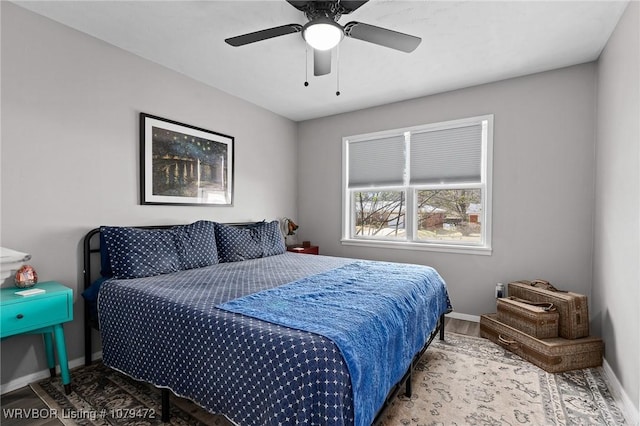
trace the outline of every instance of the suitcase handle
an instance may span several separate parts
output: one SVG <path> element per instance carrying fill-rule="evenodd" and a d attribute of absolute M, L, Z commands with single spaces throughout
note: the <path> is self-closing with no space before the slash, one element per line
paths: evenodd
<path fill-rule="evenodd" d="M 516 347 L 517 348 L 519 344 L 517 341 L 513 340 L 506 339 L 502 334 L 499 334 L 498 337 L 499 343 L 500 343 L 506 346 L 510 346 L 515 345 Z"/>
<path fill-rule="evenodd" d="M 556 308 L 553 303 L 538 302 L 534 302 L 524 299 L 519 298 L 512 296 L 511 295 L 508 299 L 527 304 L 534 306 L 541 307 L 547 312 L 552 312 L 556 311 Z"/>
<path fill-rule="evenodd" d="M 541 362 L 552 366 L 556 366 L 561 364 L 563 360 L 561 356 L 554 356 L 546 355 L 536 350 L 525 345 L 521 347 L 519 342 L 505 338 L 502 334 L 498 334 L 495 330 L 485 329 L 490 335 L 497 335 L 498 341 L 495 343 L 508 347 L 513 350 L 522 352 L 523 353 L 514 352 L 521 356 L 524 354 L 524 359 L 529 359 L 525 356 L 529 356 Z"/>
<path fill-rule="evenodd" d="M 567 291 L 560 290 L 556 288 L 548 281 L 539 279 L 534 279 L 536 280 L 532 280 L 529 284 L 534 287 L 540 288 L 551 291 L 557 292 L 561 292 L 566 293 Z"/>

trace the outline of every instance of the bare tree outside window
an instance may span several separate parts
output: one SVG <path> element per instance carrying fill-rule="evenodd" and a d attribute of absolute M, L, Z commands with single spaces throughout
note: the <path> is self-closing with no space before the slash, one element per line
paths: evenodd
<path fill-rule="evenodd" d="M 405 195 L 404 191 L 382 191 L 380 192 L 354 192 L 354 198 L 355 212 L 356 216 L 355 221 L 356 235 L 361 236 L 376 236 L 388 238 L 395 238 L 399 237 L 404 238 L 406 234 L 405 227 L 405 212 L 406 208 Z"/>

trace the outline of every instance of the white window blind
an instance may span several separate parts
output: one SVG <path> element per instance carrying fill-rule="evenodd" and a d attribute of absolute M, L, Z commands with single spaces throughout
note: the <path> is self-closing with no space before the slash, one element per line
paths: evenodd
<path fill-rule="evenodd" d="M 412 133 L 410 140 L 410 184 L 454 183 L 465 182 L 481 182 L 482 124 L 430 131 Z"/>
<path fill-rule="evenodd" d="M 403 185 L 405 169 L 405 139 L 403 134 L 399 134 L 382 138 L 349 142 L 348 159 L 349 170 L 348 181 L 348 188 L 384 186 Z"/>

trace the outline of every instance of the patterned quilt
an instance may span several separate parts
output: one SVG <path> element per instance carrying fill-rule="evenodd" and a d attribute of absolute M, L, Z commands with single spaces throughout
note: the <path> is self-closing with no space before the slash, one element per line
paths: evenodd
<path fill-rule="evenodd" d="M 216 307 L 226 302 L 353 264 L 353 259 L 313 256 L 288 253 L 270 257 L 217 265 L 153 277 L 124 280 L 109 280 L 99 289 L 98 308 L 103 346 L 103 363 L 140 380 L 171 389 L 175 394 L 192 399 L 211 412 L 224 413 L 233 423 L 244 425 L 288 424 L 354 424 L 355 414 L 350 372 L 339 347 L 330 339 L 321 335 L 222 310 Z M 442 283 L 440 298 L 445 298 L 447 307 L 438 316 L 449 308 L 446 289 Z"/>

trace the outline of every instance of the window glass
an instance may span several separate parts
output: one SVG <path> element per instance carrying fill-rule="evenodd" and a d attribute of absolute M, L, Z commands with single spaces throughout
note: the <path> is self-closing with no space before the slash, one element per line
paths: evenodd
<path fill-rule="evenodd" d="M 416 239 L 426 241 L 439 241 L 481 243 L 482 239 L 482 201 L 480 189 L 448 189 L 444 190 L 417 190 L 416 204 L 417 212 L 417 231 Z"/>
<path fill-rule="evenodd" d="M 354 233 L 355 236 L 388 239 L 406 239 L 405 219 L 406 217 L 406 197 L 404 191 L 382 191 L 378 192 L 353 192 L 353 203 L 355 214 L 355 218 L 354 222 L 355 226 Z"/>

